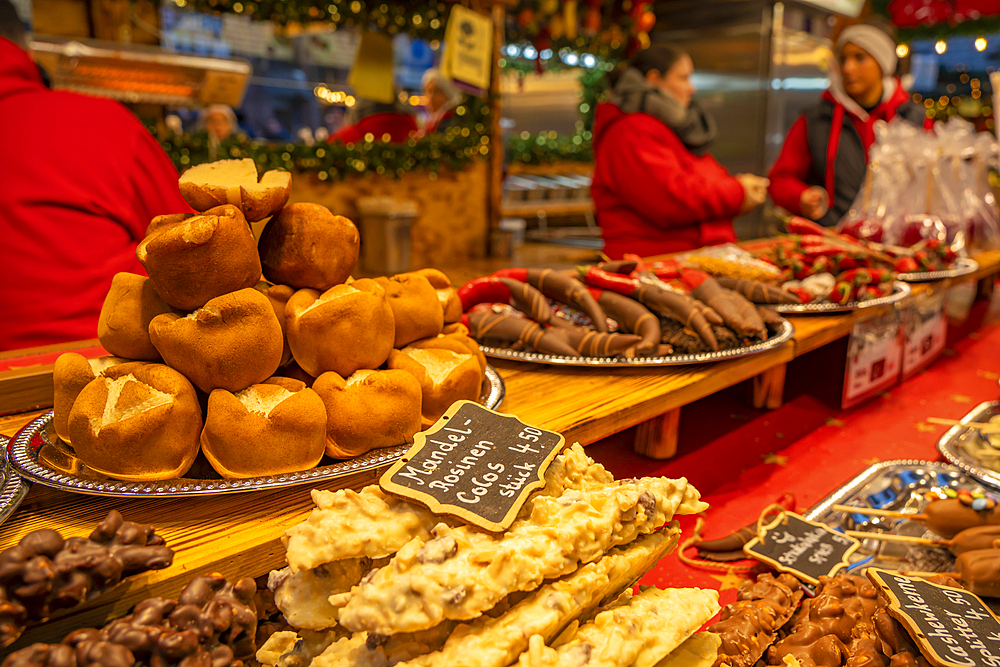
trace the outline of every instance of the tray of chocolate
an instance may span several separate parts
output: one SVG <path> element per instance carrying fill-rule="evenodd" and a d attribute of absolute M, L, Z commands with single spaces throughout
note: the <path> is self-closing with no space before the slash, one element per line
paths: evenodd
<path fill-rule="evenodd" d="M 781 304 L 776 307 L 777 311 L 784 314 L 825 314 L 845 312 L 897 303 L 908 297 L 912 290 L 909 285 L 900 281 L 895 281 L 892 286 L 892 290 L 888 295 L 862 300 L 853 300 L 842 304 L 829 300 L 805 303 L 791 304 Z"/>
<path fill-rule="evenodd" d="M 971 476 L 994 488 L 1000 489 L 1000 401 L 988 401 L 980 404 L 960 420 L 962 424 L 952 426 L 941 438 L 938 443 L 938 450 L 950 462 Z M 964 425 L 969 423 L 983 426 Z"/>
<path fill-rule="evenodd" d="M 6 520 L 17 508 L 29 490 L 29 486 L 16 472 L 8 462 L 6 452 L 6 446 L 10 439 L 0 434 L 0 523 Z"/>
<path fill-rule="evenodd" d="M 897 275 L 898 280 L 914 283 L 935 281 L 964 276 L 976 272 L 979 268 L 979 263 L 970 258 L 960 258 L 955 259 L 949 267 L 938 270 L 905 272 Z"/>
<path fill-rule="evenodd" d="M 995 580 L 1000 571 L 994 564 L 994 579 L 983 580 L 977 559 L 992 557 L 995 562 L 1000 562 L 1000 550 L 993 549 L 993 541 L 1000 538 L 1000 518 L 995 491 L 954 466 L 945 463 L 901 460 L 874 464 L 824 499 L 805 514 L 806 518 L 827 524 L 859 539 L 862 545 L 852 556 L 849 572 L 860 573 L 869 566 L 915 573 L 949 573 L 975 594 L 992 596 L 1000 593 Z"/>
<path fill-rule="evenodd" d="M 150 482 L 117 480 L 101 474 L 81 461 L 75 450 L 57 435 L 53 422 L 53 413 L 49 412 L 30 423 L 10 441 L 7 454 L 14 468 L 27 480 L 63 490 L 103 496 L 190 496 L 240 492 L 287 487 L 336 478 L 389 465 L 405 453 L 412 446 L 408 444 L 379 448 L 345 460 L 337 460 L 326 454 L 316 467 L 288 473 L 240 478 L 222 478 L 212 467 L 204 454 L 200 454 L 184 477 Z M 505 386 L 501 377 L 491 366 L 487 366 L 479 400 L 486 407 L 494 409 L 500 405 L 505 395 Z"/>
<path fill-rule="evenodd" d="M 609 262 L 580 269 L 578 277 L 549 269 L 506 269 L 466 284 L 458 290 L 470 334 L 488 357 L 545 364 L 590 367 L 630 367 L 698 364 L 742 357 L 774 349 L 792 338 L 795 328 L 768 305 L 796 298 L 760 281 L 716 279 L 699 270 L 681 269 L 685 284 L 672 286 L 651 272 L 636 273 L 634 262 Z"/>

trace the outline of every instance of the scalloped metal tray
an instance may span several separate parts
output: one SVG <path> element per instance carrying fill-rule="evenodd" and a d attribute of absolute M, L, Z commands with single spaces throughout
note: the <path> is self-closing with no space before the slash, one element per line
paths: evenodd
<path fill-rule="evenodd" d="M 826 302 L 799 304 L 779 304 L 774 308 L 781 314 L 826 314 L 846 312 L 896 303 L 907 297 L 911 292 L 910 285 L 896 280 L 894 284 L 894 289 L 893 293 L 884 297 L 861 301 L 849 302 L 845 304 L 838 304 L 830 302 Z"/>
<path fill-rule="evenodd" d="M 947 463 L 915 460 L 892 460 L 871 465 L 811 507 L 804 515 L 807 519 L 826 524 L 835 529 L 923 537 L 939 537 L 917 522 L 906 519 L 877 517 L 833 511 L 832 505 L 840 504 L 917 513 L 926 505 L 925 493 L 947 489 L 966 489 L 972 492 L 995 492 L 958 468 Z M 871 539 L 861 539 L 862 545 L 851 557 L 847 572 L 860 575 L 865 568 L 872 566 L 892 570 L 946 571 L 950 569 L 954 558 L 944 549 Z"/>
<path fill-rule="evenodd" d="M 9 463 L 6 456 L 7 445 L 10 439 L 5 436 L 0 435 L 0 523 L 6 520 L 18 507 L 30 488 L 29 484 L 21 478 Z"/>
<path fill-rule="evenodd" d="M 572 357 L 535 352 L 519 351 L 496 347 L 480 346 L 485 355 L 493 358 L 562 366 L 611 368 L 618 367 L 652 367 L 697 364 L 728 360 L 752 355 L 776 348 L 792 338 L 794 334 L 794 326 L 789 322 L 783 319 L 782 330 L 764 341 L 740 348 L 695 354 L 631 358 L 627 359 L 610 357 Z"/>
<path fill-rule="evenodd" d="M 6 448 L 9 460 L 18 473 L 27 480 L 62 490 L 93 495 L 117 497 L 166 497 L 199 496 L 282 488 L 333 479 L 389 465 L 409 450 L 410 444 L 376 450 L 355 458 L 294 473 L 234 480 L 183 478 L 152 482 L 129 482 L 113 480 L 88 469 L 61 440 L 57 438 L 51 428 L 52 416 L 51 411 L 30 422 L 16 435 Z M 494 368 L 487 365 L 480 402 L 492 410 L 501 404 L 506 390 L 503 380 Z"/>
<path fill-rule="evenodd" d="M 979 269 L 979 264 L 975 260 L 968 258 L 958 258 L 950 269 L 926 272 L 916 272 L 902 273 L 897 275 L 897 279 L 902 281 L 916 283 L 929 282 L 959 277 L 973 273 Z"/>
<path fill-rule="evenodd" d="M 938 451 L 950 462 L 971 476 L 992 487 L 1000 489 L 1000 469 L 988 466 L 982 457 L 977 457 L 965 447 L 974 439 L 980 437 L 978 429 L 960 425 L 955 425 L 943 434 L 937 445 Z M 977 406 L 959 421 L 964 422 L 986 422 L 991 417 L 1000 413 L 1000 401 L 987 401 Z"/>

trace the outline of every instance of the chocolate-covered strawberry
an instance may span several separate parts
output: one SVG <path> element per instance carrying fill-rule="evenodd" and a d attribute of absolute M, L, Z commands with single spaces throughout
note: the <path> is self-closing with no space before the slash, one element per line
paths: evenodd
<path fill-rule="evenodd" d="M 457 293 L 462 303 L 463 311 L 467 312 L 480 303 L 501 303 L 508 304 L 540 323 L 549 323 L 552 318 L 552 311 L 545 297 L 536 289 L 519 280 L 511 278 L 500 278 L 493 276 L 485 276 L 470 281 L 458 289 Z"/>

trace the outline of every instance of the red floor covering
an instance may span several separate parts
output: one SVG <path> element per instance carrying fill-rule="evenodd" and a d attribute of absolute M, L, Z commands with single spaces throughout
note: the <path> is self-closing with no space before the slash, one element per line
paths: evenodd
<path fill-rule="evenodd" d="M 839 407 L 846 349 L 845 339 L 797 359 L 789 365 L 783 408 L 771 412 L 748 408 L 748 384 L 742 384 L 686 407 L 681 412 L 679 454 L 674 458 L 660 463 L 631 452 L 632 429 L 587 448 L 587 452 L 619 478 L 644 475 L 685 476 L 697 487 L 711 507 L 705 514 L 704 539 L 719 538 L 755 521 L 762 510 L 785 492 L 794 492 L 797 510 L 805 510 L 874 462 L 899 459 L 940 460 L 935 444 L 947 427 L 928 424 L 924 417 L 960 418 L 980 402 L 1000 399 L 1000 327 L 993 321 L 954 343 L 931 367 L 888 392 L 846 412 Z M 721 604 L 731 602 L 742 579 L 736 572 L 698 570 L 679 561 L 675 553 L 667 556 L 640 582 L 661 587 L 709 587 L 721 590 Z M 692 533 L 695 521 L 687 516 L 681 520 L 685 539 Z"/>

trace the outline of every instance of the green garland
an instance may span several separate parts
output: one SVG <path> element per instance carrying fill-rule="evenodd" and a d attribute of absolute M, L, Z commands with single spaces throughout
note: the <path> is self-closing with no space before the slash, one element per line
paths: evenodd
<path fill-rule="evenodd" d="M 172 0 L 180 6 L 189 7 L 200 12 L 215 13 L 223 12 L 248 15 L 258 21 L 271 21 L 280 25 L 295 23 L 305 24 L 320 22 L 337 27 L 355 27 L 368 28 L 390 34 L 405 33 L 430 41 L 443 39 L 448 13 L 448 6 L 440 2 L 419 2 L 412 0 Z"/>
<path fill-rule="evenodd" d="M 937 40 L 957 36 L 981 36 L 991 33 L 1000 32 L 1000 14 L 976 19 L 971 19 L 959 22 L 944 21 L 933 25 L 922 25 L 915 27 L 899 27 L 897 31 L 897 41 L 901 43 L 911 42 L 915 40 Z M 873 0 L 872 5 L 873 12 L 887 19 L 892 19 L 888 7 L 892 0 Z"/>
<path fill-rule="evenodd" d="M 490 119 L 488 104 L 476 98 L 469 104 L 456 107 L 456 114 L 465 124 L 460 127 L 451 127 L 446 132 L 408 141 L 402 144 L 391 144 L 375 141 L 346 144 L 322 142 L 312 146 L 301 144 L 274 144 L 250 139 L 244 135 L 230 137 L 219 144 L 215 159 L 235 159 L 252 158 L 261 170 L 282 169 L 299 173 L 315 173 L 320 180 L 333 182 L 352 176 L 375 175 L 399 178 L 411 171 L 428 172 L 433 179 L 440 170 L 461 171 L 469 162 L 487 156 L 491 147 L 488 132 Z M 179 171 L 212 160 L 206 133 L 173 136 L 161 140 L 161 144 Z"/>
<path fill-rule="evenodd" d="M 575 135 L 559 135 L 553 132 L 534 134 L 524 133 L 510 137 L 507 144 L 507 156 L 510 163 L 540 165 L 566 161 L 587 163 L 593 162 L 592 135 L 590 131 L 582 130 Z"/>

